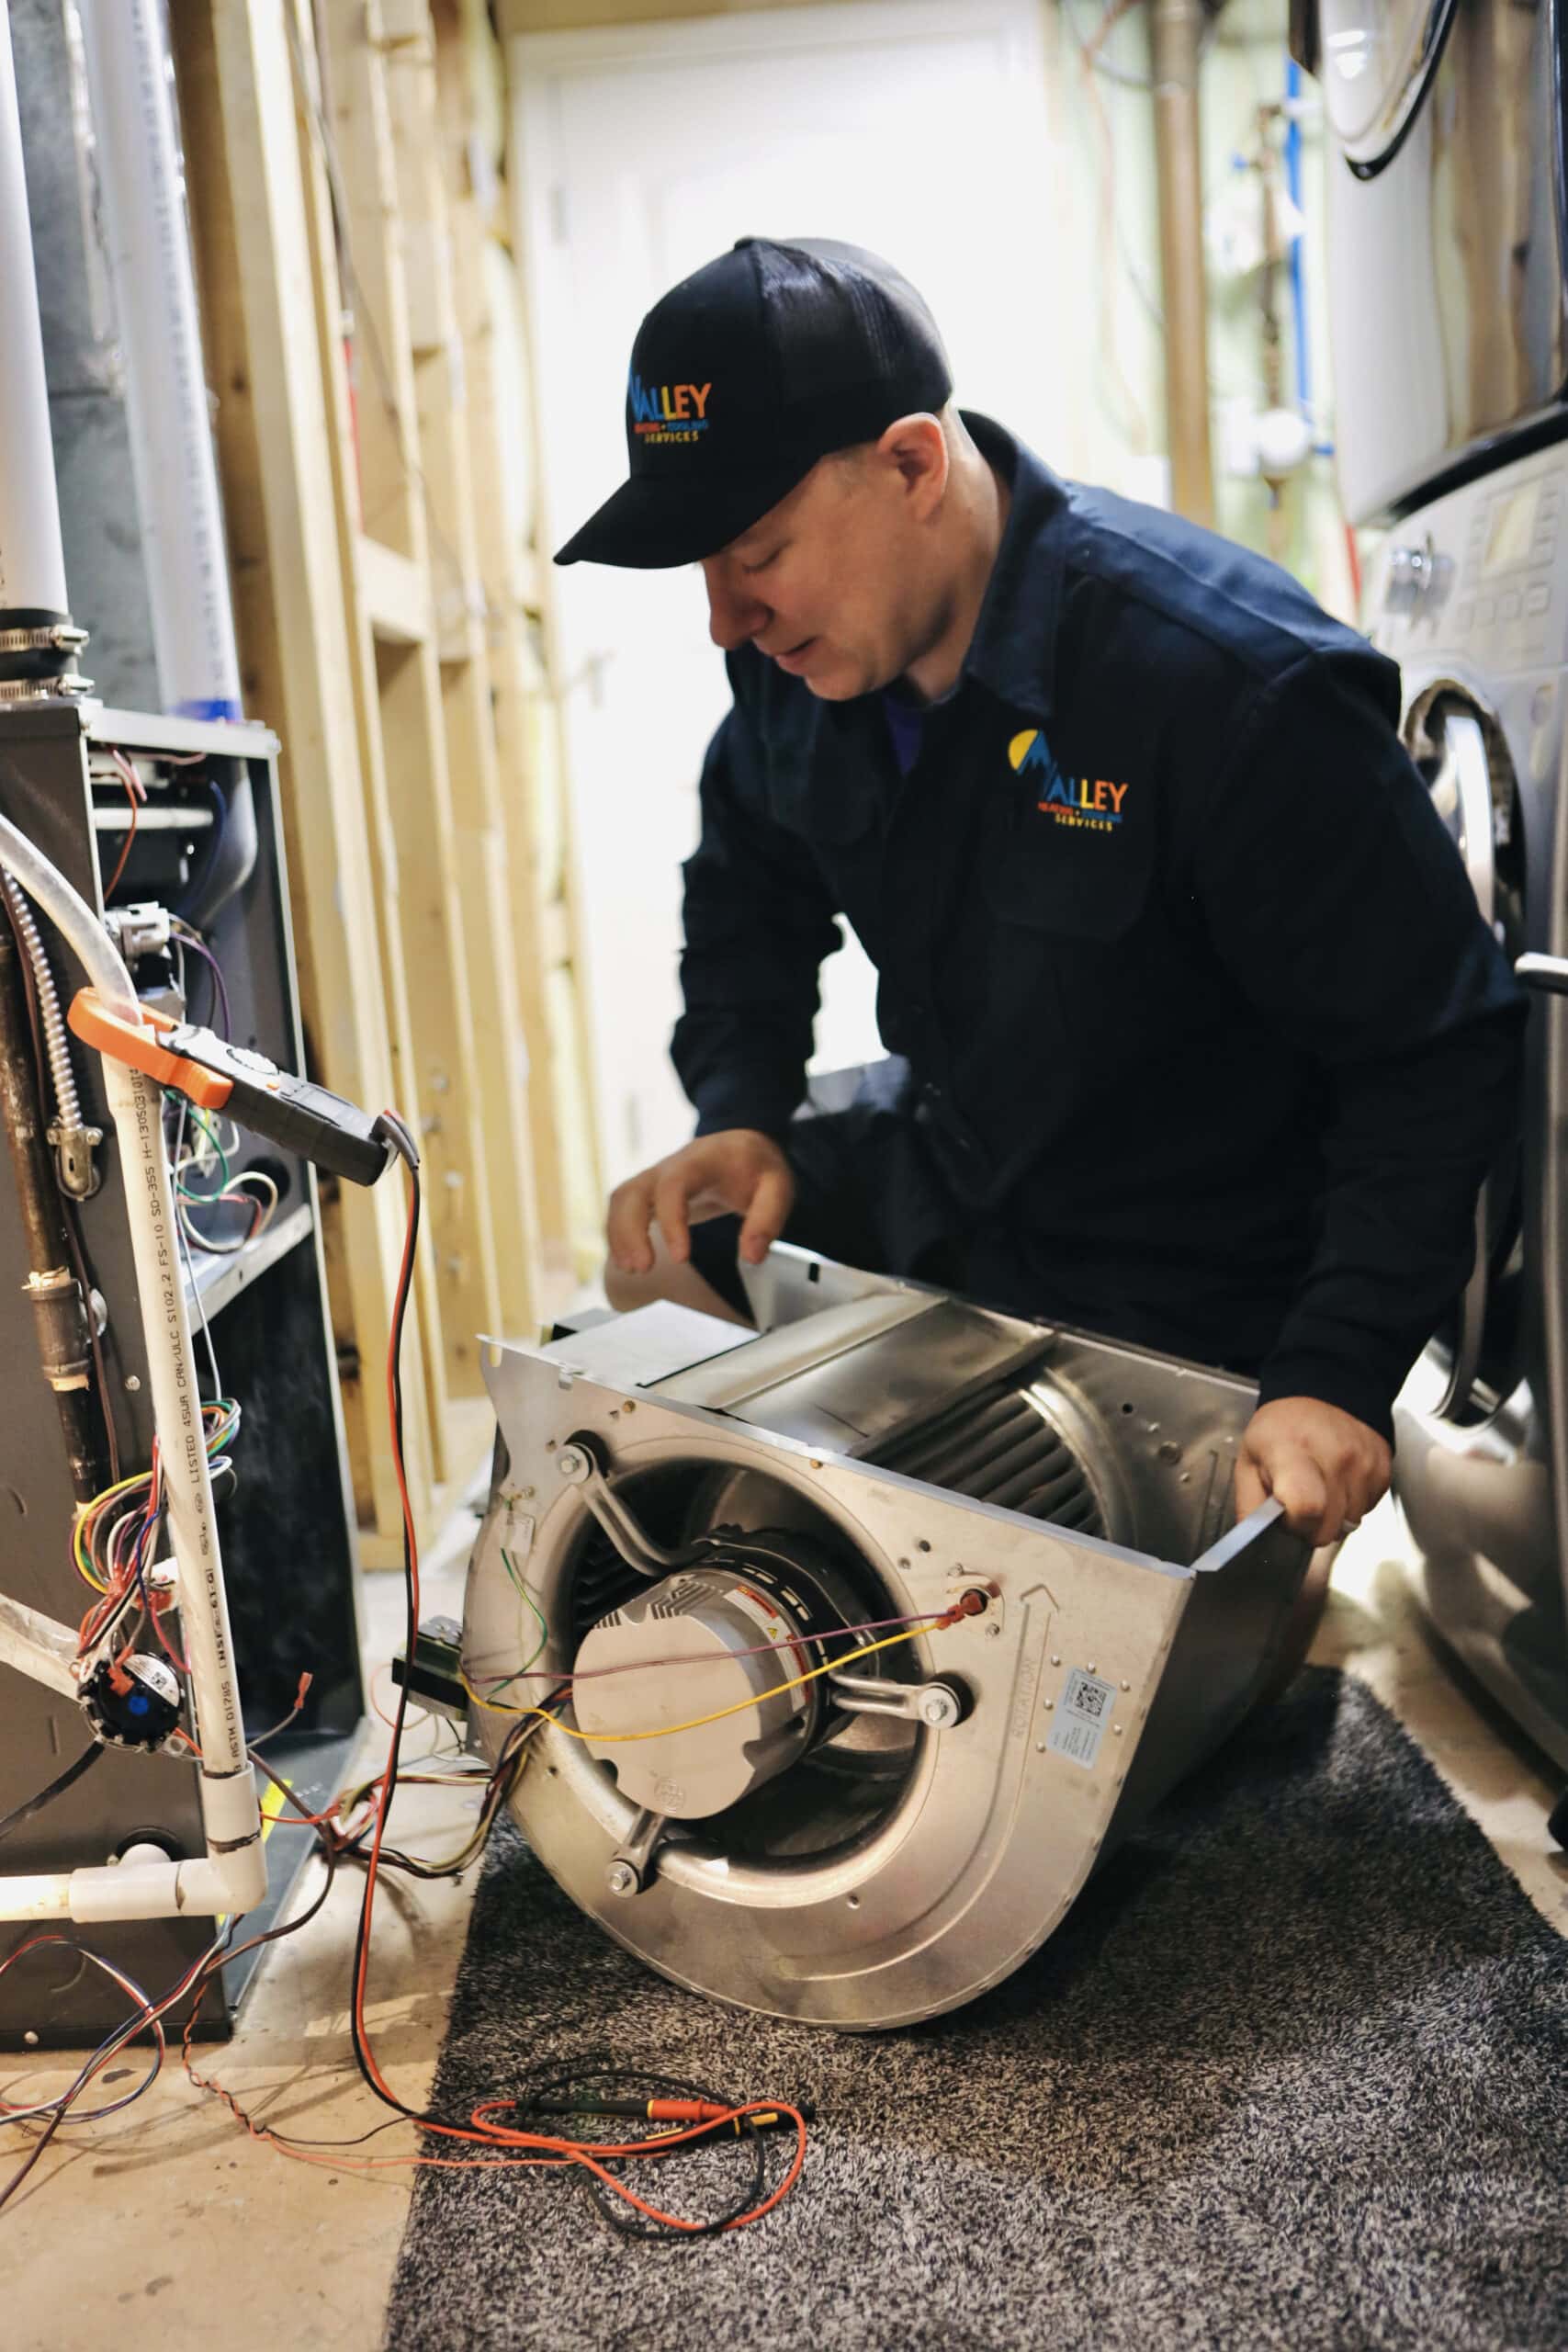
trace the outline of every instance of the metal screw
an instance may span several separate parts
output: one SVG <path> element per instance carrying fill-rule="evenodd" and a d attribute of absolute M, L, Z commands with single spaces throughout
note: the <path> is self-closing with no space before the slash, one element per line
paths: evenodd
<path fill-rule="evenodd" d="M 1160 1445 L 1157 1450 L 1159 1459 L 1164 1463 L 1173 1465 L 1180 1460 L 1181 1449 L 1175 1441 L 1166 1440 Z"/>
<path fill-rule="evenodd" d="M 1048 1741 L 1038 1741 L 1036 1745 L 1036 1752 L 1043 1754 L 1048 1753 Z"/>
<path fill-rule="evenodd" d="M 1054 1667 L 1061 1665 L 1061 1654 L 1052 1654 L 1051 1663 Z"/>
<path fill-rule="evenodd" d="M 921 1554 L 930 1554 L 931 1547 L 930 1542 L 925 1539 L 919 1539 L 917 1548 Z"/>
<path fill-rule="evenodd" d="M 1049 1712 L 1054 1710 L 1055 1702 L 1054 1699 L 1046 1699 L 1043 1703 L 1044 1711 Z"/>
<path fill-rule="evenodd" d="M 548 1453 L 557 1451 L 558 1442 L 552 1438 L 546 1442 L 545 1449 Z"/>
<path fill-rule="evenodd" d="M 1122 1679 L 1120 1687 L 1123 1692 L 1129 1691 L 1131 1687 L 1130 1681 L 1126 1679 Z"/>
<path fill-rule="evenodd" d="M 993 1622 L 985 1626 L 986 1637 L 993 1639 L 999 1638 L 1002 1629 L 998 1623 Z"/>
<path fill-rule="evenodd" d="M 24 2032 L 23 2037 L 24 2045 L 29 2048 L 34 2048 L 39 2045 L 39 2038 L 36 2030 L 29 2029 Z"/>
<path fill-rule="evenodd" d="M 557 1469 L 563 1477 L 570 1479 L 580 1475 L 586 1465 L 582 1454 L 575 1448 L 569 1447 L 560 1450 L 558 1456 Z"/>
<path fill-rule="evenodd" d="M 1115 1723 L 1112 1727 L 1114 1736 L 1122 1736 L 1123 1726 L 1119 1723 Z"/>
<path fill-rule="evenodd" d="M 638 1875 L 633 1865 L 623 1860 L 612 1860 L 607 1869 L 605 1881 L 608 1892 L 618 1897 L 628 1897 L 637 1893 L 639 1888 Z"/>
<path fill-rule="evenodd" d="M 1097 1669 L 1095 1661 L 1090 1660 L 1086 1669 L 1088 1673 L 1094 1674 Z"/>
<path fill-rule="evenodd" d="M 626 1415 L 629 1416 L 637 1409 L 635 1401 L 627 1400 L 623 1403 L 622 1409 Z"/>
<path fill-rule="evenodd" d="M 140 1391 L 141 1385 L 140 1377 L 133 1374 L 126 1376 L 124 1384 L 125 1388 L 128 1392 L 135 1393 Z"/>

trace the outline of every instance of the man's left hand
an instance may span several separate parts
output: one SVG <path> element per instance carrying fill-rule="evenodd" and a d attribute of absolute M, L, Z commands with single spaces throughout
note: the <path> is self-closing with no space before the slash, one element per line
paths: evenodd
<path fill-rule="evenodd" d="M 1308 1397 L 1283 1397 L 1259 1408 L 1244 1431 L 1235 1480 L 1236 1517 L 1241 1520 L 1272 1496 L 1282 1504 L 1289 1527 L 1318 1546 L 1332 1544 L 1352 1530 L 1389 1489 L 1393 1451 L 1381 1435 L 1348 1413 L 1324 1401 Z"/>

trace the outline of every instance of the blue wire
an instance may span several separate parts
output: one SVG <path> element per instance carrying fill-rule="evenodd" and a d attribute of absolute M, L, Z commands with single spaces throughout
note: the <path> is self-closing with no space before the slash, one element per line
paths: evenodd
<path fill-rule="evenodd" d="M 1303 255 L 1303 238 L 1299 234 L 1292 239 L 1291 263 L 1297 401 L 1303 414 L 1311 421 L 1310 355 Z M 1297 111 L 1302 93 L 1301 69 L 1294 59 L 1287 60 L 1285 90 L 1287 122 L 1284 148 L 1287 192 L 1299 215 L 1302 211 L 1302 137 Z"/>

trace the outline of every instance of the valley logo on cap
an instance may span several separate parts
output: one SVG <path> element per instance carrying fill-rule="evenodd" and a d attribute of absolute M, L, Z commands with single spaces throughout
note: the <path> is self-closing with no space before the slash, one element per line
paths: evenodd
<path fill-rule="evenodd" d="M 642 437 L 641 446 L 693 440 L 707 429 L 706 405 L 713 383 L 646 386 L 634 371 L 628 375 L 627 397 L 635 433 Z"/>

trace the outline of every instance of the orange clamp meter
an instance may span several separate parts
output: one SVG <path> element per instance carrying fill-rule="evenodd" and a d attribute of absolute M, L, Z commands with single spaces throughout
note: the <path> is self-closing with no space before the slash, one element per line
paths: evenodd
<path fill-rule="evenodd" d="M 181 1023 L 144 1006 L 140 1024 L 107 1012 L 92 988 L 78 991 L 66 1015 L 73 1033 L 102 1054 L 134 1068 L 207 1111 L 221 1111 L 238 1125 L 361 1185 L 371 1185 L 383 1173 L 394 1148 L 379 1119 L 305 1079 L 287 1073 L 258 1052 L 224 1042 L 208 1028 Z"/>

